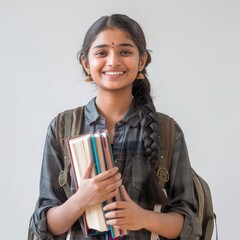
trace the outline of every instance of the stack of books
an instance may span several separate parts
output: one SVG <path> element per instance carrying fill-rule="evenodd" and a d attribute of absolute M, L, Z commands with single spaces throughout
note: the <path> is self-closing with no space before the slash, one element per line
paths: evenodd
<path fill-rule="evenodd" d="M 70 159 L 71 164 L 73 171 L 75 184 L 77 189 L 78 189 L 81 181 L 88 166 L 91 161 L 94 161 L 95 166 L 92 171 L 91 176 L 92 177 L 114 167 L 113 155 L 110 143 L 110 139 L 107 130 L 102 131 L 94 133 L 87 133 L 67 140 Z M 121 201 L 122 199 L 121 195 L 119 190 L 119 194 L 112 199 L 107 202 L 104 202 L 93 206 L 86 209 L 83 216 L 86 236 L 90 235 L 103 234 L 108 234 L 110 231 L 110 237 L 113 239 L 123 235 L 127 234 L 127 231 L 123 231 L 112 227 L 106 224 L 106 220 L 104 215 L 103 206 L 104 205 L 113 201 Z"/>

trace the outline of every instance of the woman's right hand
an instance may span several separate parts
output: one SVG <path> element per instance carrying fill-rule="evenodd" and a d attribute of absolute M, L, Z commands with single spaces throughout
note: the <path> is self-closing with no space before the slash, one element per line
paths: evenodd
<path fill-rule="evenodd" d="M 118 168 L 113 168 L 94 177 L 91 177 L 91 175 L 93 164 L 91 163 L 88 167 L 81 182 L 80 182 L 78 191 L 71 197 L 67 201 L 60 205 L 50 208 L 47 212 L 47 223 L 48 231 L 55 235 L 59 235 L 64 233 L 69 230 L 74 223 L 84 212 L 86 208 L 92 206 L 110 199 L 116 195 L 121 184 L 122 184 L 121 175 L 118 171 Z"/>
<path fill-rule="evenodd" d="M 122 184 L 121 175 L 122 174 L 118 173 L 118 168 L 116 167 L 113 168 L 101 173 L 98 175 L 91 178 L 91 174 L 93 165 L 91 162 L 85 172 L 84 176 L 81 182 L 80 182 L 78 191 L 76 193 L 78 196 L 79 201 L 81 201 L 81 205 L 83 204 L 86 208 L 103 202 L 112 198 L 118 194 L 119 188 Z"/>

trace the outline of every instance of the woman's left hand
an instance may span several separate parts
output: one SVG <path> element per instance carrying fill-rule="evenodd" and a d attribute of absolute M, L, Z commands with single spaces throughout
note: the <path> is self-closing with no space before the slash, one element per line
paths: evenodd
<path fill-rule="evenodd" d="M 144 228 L 144 221 L 146 221 L 145 214 L 146 210 L 145 210 L 138 205 L 130 198 L 125 189 L 124 186 L 121 186 L 121 190 L 123 197 L 125 201 L 120 201 L 111 203 L 105 206 L 104 207 L 104 211 L 106 212 L 105 216 L 107 220 L 106 223 L 120 229 L 129 230 L 133 230 L 131 231 L 138 230 Z"/>

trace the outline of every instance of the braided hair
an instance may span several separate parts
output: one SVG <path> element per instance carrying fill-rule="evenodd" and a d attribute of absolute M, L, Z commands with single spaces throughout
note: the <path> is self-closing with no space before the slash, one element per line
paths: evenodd
<path fill-rule="evenodd" d="M 136 80 L 133 82 L 132 93 L 137 106 L 141 121 L 141 126 L 143 133 L 143 139 L 146 152 L 151 167 L 151 171 L 149 175 L 146 188 L 147 190 L 147 199 L 150 204 L 157 203 L 166 203 L 166 198 L 158 182 L 156 171 L 158 166 L 159 152 L 159 145 L 160 147 L 159 139 L 160 133 L 158 116 L 150 94 L 151 90 L 150 83 L 147 77 L 146 67 L 151 62 L 151 58 L 150 54 L 146 48 L 146 40 L 142 28 L 137 22 L 125 15 L 119 14 L 114 14 L 110 16 L 104 16 L 99 19 L 90 27 L 85 36 L 81 50 L 78 54 L 78 59 L 82 65 L 81 58 L 83 54 L 88 61 L 88 53 L 92 43 L 96 38 L 97 34 L 107 29 L 111 29 L 116 28 L 121 29 L 128 33 L 133 41 L 136 45 L 139 51 L 139 55 L 142 56 L 147 52 L 147 60 L 144 68 L 141 72 L 145 75 L 145 80 Z M 88 74 L 83 67 L 86 76 Z"/>
<path fill-rule="evenodd" d="M 150 94 L 151 92 L 151 88 L 150 83 L 146 75 L 146 69 L 147 65 L 151 62 L 151 57 L 148 51 L 146 50 L 148 55 L 148 59 L 146 63 L 145 67 L 142 72 L 145 76 L 144 80 L 138 80 L 136 79 L 133 83 L 132 94 L 138 107 L 138 111 L 140 116 L 144 144 L 147 156 L 151 166 L 151 169 L 149 174 L 146 188 L 147 190 L 147 199 L 150 204 L 152 203 L 165 204 L 167 200 L 163 191 L 160 187 L 156 173 L 158 168 L 159 160 L 160 135 L 159 120 L 152 98 Z"/>

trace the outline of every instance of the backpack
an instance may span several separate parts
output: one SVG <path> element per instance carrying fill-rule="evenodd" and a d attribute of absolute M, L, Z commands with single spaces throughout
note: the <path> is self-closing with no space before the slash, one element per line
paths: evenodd
<path fill-rule="evenodd" d="M 197 216 L 200 223 L 202 227 L 202 236 L 197 239 L 200 240 L 211 240 L 213 232 L 214 226 L 214 220 L 216 223 L 216 216 L 213 209 L 213 205 L 210 188 L 206 181 L 202 178 L 195 172 L 193 168 L 191 168 L 192 175 L 194 186 L 195 193 L 198 203 L 198 209 Z M 174 140 L 175 132 L 174 134 L 175 126 L 174 120 L 170 117 L 162 113 L 158 113 L 160 122 L 160 130 L 162 134 L 160 144 L 160 161 L 158 170 L 157 175 L 159 179 L 159 183 L 163 189 L 169 178 L 169 170 L 170 170 L 173 151 Z M 218 234 L 216 228 L 216 239 L 218 239 Z"/>
<path fill-rule="evenodd" d="M 68 110 L 58 114 L 56 121 L 56 138 L 58 142 L 61 147 L 62 154 L 64 161 L 64 168 L 60 172 L 58 181 L 60 186 L 64 189 L 65 193 L 68 198 L 72 195 L 68 181 L 70 168 L 70 161 L 68 155 L 68 151 L 66 141 L 69 137 L 73 137 L 81 134 L 81 130 L 84 111 L 84 107 L 79 107 L 74 109 Z M 213 232 L 214 224 L 214 220 L 216 217 L 214 213 L 210 189 L 207 183 L 192 169 L 192 171 L 194 186 L 199 208 L 197 215 L 198 219 L 202 226 L 202 236 L 197 240 L 211 240 Z M 169 178 L 169 171 L 171 166 L 171 162 L 173 150 L 174 140 L 175 133 L 174 132 L 175 127 L 174 120 L 170 117 L 162 113 L 158 113 L 160 122 L 161 139 L 160 144 L 160 156 L 159 167 L 157 173 L 159 180 L 159 184 L 163 189 Z M 28 240 L 39 240 L 34 233 L 33 223 L 31 218 L 29 226 L 28 236 Z M 80 225 L 84 224 L 83 223 L 80 218 Z M 35 208 L 38 209 L 38 201 Z M 217 240 L 217 234 L 216 237 Z"/>

